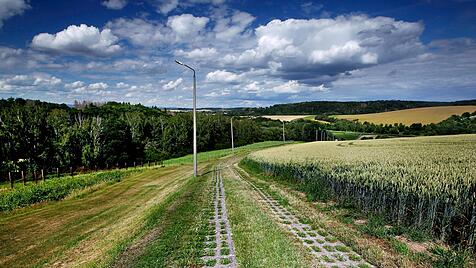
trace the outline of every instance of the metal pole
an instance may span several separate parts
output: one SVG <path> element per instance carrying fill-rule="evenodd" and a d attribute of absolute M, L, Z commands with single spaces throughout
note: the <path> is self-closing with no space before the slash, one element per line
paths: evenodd
<path fill-rule="evenodd" d="M 197 177 L 198 173 L 197 168 L 197 147 L 196 126 L 196 74 L 195 69 L 177 60 L 175 60 L 176 63 L 185 67 L 193 71 L 193 161 L 194 177 Z"/>
<path fill-rule="evenodd" d="M 231 117 L 231 139 L 232 153 L 234 153 L 234 140 L 233 125 L 233 117 Z"/>
<path fill-rule="evenodd" d="M 283 122 L 282 128 L 283 134 L 282 133 L 283 136 L 283 143 L 285 143 L 285 134 L 284 121 Z"/>
<path fill-rule="evenodd" d="M 196 77 L 195 70 L 189 67 L 193 72 L 193 157 L 194 173 L 194 177 L 197 177 L 197 145 L 196 126 Z"/>
<path fill-rule="evenodd" d="M 315 133 L 315 141 L 319 140 L 318 139 L 318 131 L 316 128 Z"/>

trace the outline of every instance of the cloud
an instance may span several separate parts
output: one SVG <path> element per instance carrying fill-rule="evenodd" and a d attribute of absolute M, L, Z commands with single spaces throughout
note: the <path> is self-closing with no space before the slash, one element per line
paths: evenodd
<path fill-rule="evenodd" d="M 24 0 L 0 0 L 0 28 L 4 27 L 3 26 L 4 21 L 14 16 L 23 14 L 26 10 L 31 8 L 29 4 Z"/>
<path fill-rule="evenodd" d="M 118 10 L 122 9 L 127 5 L 127 1 L 125 0 L 107 0 L 102 2 L 102 5 L 108 8 L 109 9 Z"/>
<path fill-rule="evenodd" d="M 205 28 L 210 19 L 206 17 L 196 17 L 190 14 L 183 14 L 176 16 L 170 16 L 165 25 L 156 21 L 152 21 L 138 18 L 134 19 L 130 19 L 120 18 L 107 23 L 106 27 L 119 37 L 127 40 L 135 46 L 150 47 L 155 47 L 176 42 L 187 43 L 192 43 L 198 38 L 200 38 L 200 34 Z"/>
<path fill-rule="evenodd" d="M 28 89 L 35 89 L 48 88 L 59 85 L 63 81 L 59 78 L 48 74 L 21 74 L 17 75 L 4 76 L 0 80 L 0 91 L 6 91 Z"/>
<path fill-rule="evenodd" d="M 152 46 L 156 46 L 160 44 L 170 42 L 171 38 L 168 36 L 167 29 L 162 25 L 156 22 L 153 22 L 138 18 L 132 19 L 128 19 L 120 18 L 113 21 L 107 23 L 106 27 L 112 30 L 114 34 L 121 38 L 126 39 L 134 45 L 148 47 Z"/>
<path fill-rule="evenodd" d="M 74 82 L 65 84 L 65 88 L 71 89 L 75 89 L 84 87 L 85 85 L 85 83 L 81 81 L 76 81 Z"/>
<path fill-rule="evenodd" d="M 205 17 L 196 17 L 190 14 L 181 14 L 183 15 L 173 16 L 169 17 L 167 21 L 167 26 L 171 28 L 173 32 L 177 34 L 177 36 L 183 38 L 188 37 L 186 38 L 195 37 L 201 31 L 205 28 L 206 24 L 209 22 L 209 18 Z"/>
<path fill-rule="evenodd" d="M 157 11 L 162 14 L 166 15 L 167 14 L 178 7 L 179 3 L 178 0 L 166 0 L 158 3 L 157 7 Z"/>
<path fill-rule="evenodd" d="M 175 80 L 170 81 L 164 85 L 163 84 L 162 89 L 166 91 L 170 91 L 175 89 L 180 85 L 182 84 L 183 80 L 182 78 L 178 78 L 178 79 L 174 81 Z"/>
<path fill-rule="evenodd" d="M 104 90 L 110 87 L 109 86 L 108 84 L 103 82 L 98 82 L 100 83 L 94 83 L 89 85 L 88 88 L 88 89 L 97 90 Z"/>
<path fill-rule="evenodd" d="M 243 33 L 247 27 L 251 25 L 251 24 L 255 19 L 255 17 L 248 13 L 239 11 L 235 11 L 231 16 L 227 17 L 227 16 L 219 18 L 216 22 L 213 30 L 215 34 L 216 39 L 223 41 L 229 41 Z"/>
<path fill-rule="evenodd" d="M 207 4 L 218 5 L 222 4 L 226 1 L 224 0 L 184 0 L 180 1 L 176 0 L 149 0 L 150 3 L 156 7 L 157 12 L 161 14 L 166 15 L 179 7 L 191 7 L 198 4 Z"/>
<path fill-rule="evenodd" d="M 66 29 L 55 34 L 41 33 L 34 37 L 31 44 L 32 48 L 42 51 L 44 51 L 61 54 L 71 54 L 91 56 L 106 56 L 114 54 L 121 50 L 121 46 L 117 44 L 118 38 L 112 33 L 110 29 L 105 29 L 101 31 L 97 28 L 93 26 L 88 26 L 82 23 L 80 26 L 72 25 Z"/>
<path fill-rule="evenodd" d="M 217 56 L 218 53 L 216 49 L 212 47 L 211 48 L 205 47 L 207 48 L 197 48 L 190 51 L 178 50 L 174 53 L 176 56 L 180 56 L 188 58 L 199 59 L 206 59 L 212 57 Z"/>
<path fill-rule="evenodd" d="M 300 92 L 300 86 L 298 81 L 294 80 L 291 80 L 281 85 L 275 87 L 271 90 L 277 93 L 296 93 Z"/>
<path fill-rule="evenodd" d="M 423 24 L 399 21 L 385 17 L 370 18 L 361 14 L 354 16 L 340 16 L 334 19 L 302 19 L 274 20 L 255 29 L 256 46 L 240 53 L 230 54 L 222 57 L 227 65 L 233 65 L 238 68 L 261 68 L 269 70 L 270 74 L 287 80 L 293 80 L 312 85 L 319 85 L 334 79 L 340 74 L 353 70 L 372 66 L 414 56 L 422 52 L 424 48 L 419 39 L 423 29 Z"/>
<path fill-rule="evenodd" d="M 223 83 L 231 83 L 231 84 L 235 83 L 239 83 L 242 79 L 242 75 L 238 75 L 234 73 L 226 71 L 227 70 L 216 70 L 218 71 L 209 72 L 206 76 L 206 81 L 210 82 Z"/>

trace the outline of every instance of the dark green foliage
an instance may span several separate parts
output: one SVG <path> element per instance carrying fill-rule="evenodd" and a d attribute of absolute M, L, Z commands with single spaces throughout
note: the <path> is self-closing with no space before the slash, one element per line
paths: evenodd
<path fill-rule="evenodd" d="M 454 250 L 450 249 L 446 249 L 438 246 L 434 248 L 433 247 L 432 252 L 437 256 L 437 260 L 433 263 L 433 267 L 438 268 L 458 268 L 469 267 L 469 264 L 468 264 L 471 254 L 469 250 L 462 250 L 458 249 Z"/>

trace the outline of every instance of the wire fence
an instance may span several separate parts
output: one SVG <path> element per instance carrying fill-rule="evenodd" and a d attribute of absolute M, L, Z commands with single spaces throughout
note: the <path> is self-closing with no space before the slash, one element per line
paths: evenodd
<path fill-rule="evenodd" d="M 91 167 L 79 166 L 81 167 L 53 167 L 34 170 L 17 170 L 0 173 L 1 182 L 4 184 L 2 188 L 6 188 L 5 183 L 9 184 L 9 188 L 13 189 L 15 185 L 19 183 L 25 185 L 32 183 L 37 183 L 55 178 L 66 177 L 73 177 L 78 175 L 89 174 L 95 172 L 119 169 L 140 168 L 145 167 L 164 166 L 163 161 L 149 161 L 145 162 L 141 161 L 142 162 L 125 162 L 112 164 L 98 165 Z"/>

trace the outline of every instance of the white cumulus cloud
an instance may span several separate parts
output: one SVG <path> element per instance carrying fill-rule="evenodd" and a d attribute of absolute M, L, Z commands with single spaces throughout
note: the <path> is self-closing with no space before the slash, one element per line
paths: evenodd
<path fill-rule="evenodd" d="M 41 33 L 35 36 L 32 41 L 31 46 L 37 50 L 46 51 L 57 53 L 70 54 L 76 54 L 92 56 L 105 56 L 113 54 L 117 52 L 122 48 L 117 44 L 118 38 L 112 33 L 110 29 L 105 29 L 101 31 L 97 28 L 93 26 L 88 26 L 82 23 L 80 26 L 72 25 L 66 29 L 55 34 Z"/>
<path fill-rule="evenodd" d="M 0 28 L 2 28 L 3 24 L 4 21 L 14 16 L 23 14 L 25 10 L 31 8 L 29 4 L 24 0 L 0 0 Z"/>
<path fill-rule="evenodd" d="M 424 26 L 420 23 L 405 22 L 386 17 L 379 17 L 371 18 L 361 15 L 353 16 L 340 16 L 333 19 L 300 19 L 274 20 L 255 29 L 256 46 L 239 53 L 229 54 L 223 57 L 227 64 L 233 64 L 237 66 L 269 69 L 272 74 L 288 80 L 297 80 L 304 83 L 321 85 L 324 79 L 329 79 L 341 73 L 349 71 L 412 56 L 422 52 L 423 46 L 419 39 Z"/>
<path fill-rule="evenodd" d="M 241 81 L 242 79 L 242 75 L 238 75 L 234 73 L 226 71 L 227 70 L 215 70 L 217 71 L 210 72 L 206 75 L 206 79 L 208 82 L 225 83 L 237 83 Z"/>
<path fill-rule="evenodd" d="M 188 37 L 186 38 L 195 37 L 201 31 L 203 30 L 209 21 L 209 18 L 205 17 L 196 17 L 190 14 L 181 14 L 183 15 L 172 16 L 168 18 L 167 22 L 167 26 L 171 28 L 173 32 L 174 32 L 180 37 Z"/>
<path fill-rule="evenodd" d="M 177 78 L 179 79 L 170 81 L 162 86 L 162 89 L 166 91 L 170 91 L 175 89 L 180 85 L 182 84 L 183 80 L 182 78 Z"/>

